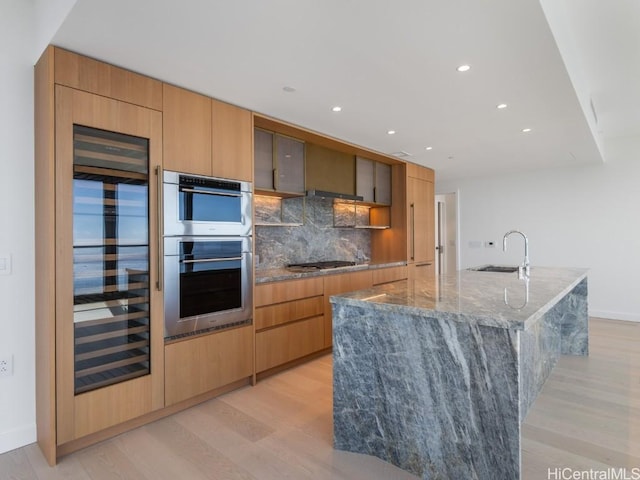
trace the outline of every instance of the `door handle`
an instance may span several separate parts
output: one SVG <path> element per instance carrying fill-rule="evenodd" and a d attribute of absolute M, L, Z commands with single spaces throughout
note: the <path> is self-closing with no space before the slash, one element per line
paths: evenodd
<path fill-rule="evenodd" d="M 415 204 L 411 202 L 410 206 L 411 218 L 411 257 L 410 255 L 411 260 L 415 260 Z"/>
<path fill-rule="evenodd" d="M 227 193 L 219 192 L 215 192 L 203 190 L 188 188 L 181 187 L 179 191 L 183 192 L 199 194 L 203 194 L 215 196 L 237 197 L 241 197 L 242 195 L 243 194 Z"/>
<path fill-rule="evenodd" d="M 157 201 L 157 225 L 158 233 L 157 237 L 158 241 L 157 248 L 157 265 L 158 277 L 156 281 L 156 288 L 159 292 L 163 290 L 163 263 L 162 240 L 164 232 L 163 229 L 163 180 L 162 167 L 158 165 L 155 171 L 156 175 Z"/>

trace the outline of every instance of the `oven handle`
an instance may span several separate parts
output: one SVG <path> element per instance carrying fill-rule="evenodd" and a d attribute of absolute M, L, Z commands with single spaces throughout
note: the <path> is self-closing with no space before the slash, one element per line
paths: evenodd
<path fill-rule="evenodd" d="M 241 260 L 244 258 L 240 257 L 227 257 L 223 258 L 217 258 L 203 259 L 183 260 L 179 261 L 182 263 L 189 264 L 193 263 L 210 262 L 217 262 L 230 261 Z"/>
<path fill-rule="evenodd" d="M 199 190 L 200 189 L 195 189 L 180 187 L 180 191 L 184 192 L 200 194 L 213 195 L 218 196 L 237 197 L 241 197 L 242 195 L 243 194 L 229 193 L 215 192 Z"/>

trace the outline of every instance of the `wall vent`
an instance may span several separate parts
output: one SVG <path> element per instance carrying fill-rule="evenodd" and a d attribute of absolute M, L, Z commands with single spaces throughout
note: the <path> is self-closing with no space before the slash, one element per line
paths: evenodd
<path fill-rule="evenodd" d="M 412 155 L 411 153 L 404 151 L 400 151 L 390 154 L 392 155 L 399 158 L 404 158 L 411 157 Z"/>

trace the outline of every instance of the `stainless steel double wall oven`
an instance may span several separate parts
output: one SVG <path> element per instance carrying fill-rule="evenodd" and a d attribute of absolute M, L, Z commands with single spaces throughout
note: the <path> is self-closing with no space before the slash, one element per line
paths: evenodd
<path fill-rule="evenodd" d="M 251 183 L 165 171 L 163 175 L 164 237 L 165 337 L 174 338 L 242 324 L 250 324 L 252 320 L 252 240 Z"/>

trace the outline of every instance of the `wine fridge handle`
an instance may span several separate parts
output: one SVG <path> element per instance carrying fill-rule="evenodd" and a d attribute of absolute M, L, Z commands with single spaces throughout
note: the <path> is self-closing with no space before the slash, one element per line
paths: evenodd
<path fill-rule="evenodd" d="M 163 238 L 163 175 L 162 168 L 159 164 L 156 168 L 156 172 L 157 204 L 156 208 L 157 216 L 157 225 L 158 233 L 156 236 L 158 240 L 157 251 L 157 270 L 158 274 L 156 282 L 156 288 L 159 292 L 163 290 L 163 250 L 162 252 L 163 244 L 162 240 Z"/>

